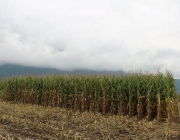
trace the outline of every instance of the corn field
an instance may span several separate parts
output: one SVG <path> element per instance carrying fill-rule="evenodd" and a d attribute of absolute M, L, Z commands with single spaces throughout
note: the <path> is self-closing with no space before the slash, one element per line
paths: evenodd
<path fill-rule="evenodd" d="M 1 98 L 6 101 L 10 101 L 19 102 L 26 104 L 36 104 L 41 105 L 45 107 L 50 106 L 54 107 L 57 106 L 59 107 L 82 111 L 86 111 L 99 112 L 103 114 L 113 114 L 120 115 L 137 116 L 140 118 L 147 117 L 148 119 L 159 118 L 157 119 L 167 118 L 169 119 L 173 117 L 175 113 L 175 107 L 176 103 L 177 95 L 174 78 L 171 73 L 167 71 L 165 75 L 159 72 L 157 74 L 153 74 L 149 73 L 144 74 L 140 73 L 142 72 L 132 73 L 128 75 L 112 76 L 106 76 L 108 75 L 100 76 L 96 75 L 92 76 L 31 76 L 13 77 L 5 79 L 1 82 Z"/>

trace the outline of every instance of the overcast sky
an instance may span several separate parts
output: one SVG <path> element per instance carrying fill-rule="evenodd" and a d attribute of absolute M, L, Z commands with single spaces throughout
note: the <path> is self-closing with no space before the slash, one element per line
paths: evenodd
<path fill-rule="evenodd" d="M 51 67 L 66 70 L 78 69 L 109 70 L 126 70 L 124 71 L 140 70 L 153 72 L 158 69 L 163 73 L 166 69 L 171 71 L 175 77 L 180 78 L 180 4 L 180 0 L 93 0 L 0 0 L 0 65 L 7 63 L 20 64 L 28 66 L 45 67 Z"/>

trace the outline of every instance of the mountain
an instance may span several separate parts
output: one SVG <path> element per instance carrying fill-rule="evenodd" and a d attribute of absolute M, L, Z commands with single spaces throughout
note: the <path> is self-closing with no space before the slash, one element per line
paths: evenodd
<path fill-rule="evenodd" d="M 64 74 L 64 71 L 56 69 L 46 68 L 42 68 L 28 67 L 19 65 L 7 64 L 3 64 L 5 65 L 1 65 L 0 68 L 0 80 L 1 80 L 6 77 L 14 76 L 27 75 L 42 75 L 57 74 Z"/>
<path fill-rule="evenodd" d="M 0 80 L 2 80 L 4 78 L 12 76 L 29 75 L 60 75 L 64 74 L 77 75 L 77 74 L 82 75 L 92 75 L 94 74 L 101 75 L 105 74 L 110 75 L 114 74 L 112 75 L 124 74 L 124 72 L 122 71 L 101 71 L 91 70 L 79 69 L 71 71 L 60 70 L 51 68 L 42 68 L 30 67 L 19 65 L 9 64 L 5 64 L 0 66 Z"/>
<path fill-rule="evenodd" d="M 175 79 L 176 88 L 178 93 L 180 94 L 180 79 Z"/>
<path fill-rule="evenodd" d="M 71 71 L 67 71 L 61 70 L 50 68 L 42 68 L 30 67 L 18 65 L 10 64 L 5 64 L 0 66 L 0 80 L 2 80 L 4 78 L 12 76 L 32 75 L 60 75 L 64 74 L 75 75 L 77 74 L 82 75 L 94 75 L 94 74 L 99 75 L 103 75 L 104 74 L 109 75 L 113 75 L 128 74 L 122 71 L 100 71 L 90 70 L 80 69 Z M 180 79 L 175 79 L 175 82 L 178 93 L 180 93 Z"/>

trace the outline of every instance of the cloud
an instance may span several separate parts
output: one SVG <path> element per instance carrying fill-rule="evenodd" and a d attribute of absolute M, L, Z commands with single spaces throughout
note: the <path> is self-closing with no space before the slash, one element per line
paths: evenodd
<path fill-rule="evenodd" d="M 60 1 L 56 0 L 52 1 L 44 0 L 29 0 L 25 1 L 21 0 L 0 0 L 0 64 L 9 63 L 20 64 L 29 66 L 44 67 L 50 67 L 69 70 L 81 68 L 101 70 L 117 70 L 121 69 L 126 71 L 139 69 L 153 71 L 158 68 L 163 71 L 167 69 L 171 71 L 175 76 L 180 78 L 180 66 L 178 69 L 177 65 L 180 59 L 180 48 L 179 50 L 180 42 L 180 33 L 179 1 L 175 0 L 171 1 L 166 0 L 160 1 L 146 1 L 140 0 L 136 2 L 132 0 L 125 1 L 113 0 L 86 1 L 80 0 L 64 0 Z"/>

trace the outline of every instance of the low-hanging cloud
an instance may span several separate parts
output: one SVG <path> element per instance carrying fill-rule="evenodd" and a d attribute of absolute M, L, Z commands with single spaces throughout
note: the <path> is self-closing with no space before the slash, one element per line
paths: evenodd
<path fill-rule="evenodd" d="M 144 70 L 153 71 L 158 68 L 165 73 L 166 69 L 171 71 L 175 77 L 180 77 L 180 67 L 177 67 L 180 60 L 180 31 L 179 2 L 175 0 L 171 1 L 165 0 L 156 1 L 154 0 L 146 2 L 142 0 L 136 1 L 130 0 L 126 1 L 116 0 L 112 1 L 108 0 L 91 1 L 75 0 L 64 0 L 60 1 L 56 0 L 52 1 L 44 0 L 29 0 L 25 1 L 21 0 L 0 0 L 0 64 L 11 63 L 16 64 L 20 64 L 28 66 L 45 67 L 49 67 L 69 70 L 81 68 L 99 70 L 123 70 L 127 71 L 140 69 Z"/>

